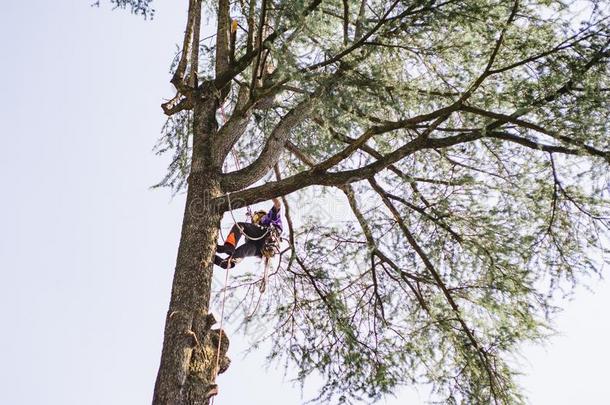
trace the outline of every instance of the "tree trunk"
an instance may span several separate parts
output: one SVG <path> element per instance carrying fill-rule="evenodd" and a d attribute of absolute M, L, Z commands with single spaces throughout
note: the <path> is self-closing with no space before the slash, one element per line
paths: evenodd
<path fill-rule="evenodd" d="M 210 397 L 216 393 L 215 378 L 218 372 L 222 372 L 228 367 L 229 361 L 225 354 L 229 344 L 226 335 L 222 333 L 221 355 L 217 365 L 216 355 L 218 346 L 219 331 L 210 329 L 216 321 L 208 312 L 213 272 L 213 260 L 222 213 L 210 205 L 211 199 L 221 195 L 217 171 L 210 162 L 209 143 L 216 130 L 215 103 L 195 107 L 193 157 L 189 179 L 185 209 L 169 308 L 167 312 L 163 346 L 160 365 L 155 386 L 153 405 L 176 405 L 189 404 L 206 405 Z"/>

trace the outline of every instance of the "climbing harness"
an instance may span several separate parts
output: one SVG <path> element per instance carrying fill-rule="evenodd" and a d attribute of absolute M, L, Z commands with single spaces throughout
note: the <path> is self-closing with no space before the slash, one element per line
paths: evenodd
<path fill-rule="evenodd" d="M 278 230 L 274 226 L 270 226 L 268 236 L 264 243 L 263 247 L 261 249 L 261 253 L 264 259 L 264 272 L 259 289 L 260 293 L 264 293 L 265 290 L 268 283 L 269 271 L 271 260 L 275 255 L 280 253 L 280 248 L 281 238 Z"/>
<path fill-rule="evenodd" d="M 266 259 L 270 259 L 276 255 L 280 253 L 280 246 L 281 240 L 279 232 L 274 226 L 270 226 L 268 230 L 268 236 L 264 243 L 264 244 L 261 250 L 262 256 L 266 258 Z"/>

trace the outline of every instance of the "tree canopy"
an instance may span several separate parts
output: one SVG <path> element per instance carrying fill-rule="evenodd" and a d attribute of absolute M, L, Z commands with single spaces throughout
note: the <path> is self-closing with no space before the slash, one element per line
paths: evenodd
<path fill-rule="evenodd" d="M 307 187 L 333 188 L 343 194 L 353 220 L 329 223 L 322 214 L 295 228 L 290 222 L 290 251 L 284 254 L 258 310 L 246 321 L 274 325 L 267 337 L 273 342 L 270 360 L 290 363 L 301 380 L 319 372 L 325 382 L 318 400 L 348 402 L 358 398 L 377 399 L 401 385 L 428 385 L 435 399 L 445 403 L 521 403 L 511 359 L 522 343 L 545 337 L 558 299 L 586 277 L 600 272 L 608 255 L 610 160 L 609 120 L 610 5 L 601 1 L 503 0 L 358 0 L 251 0 L 208 2 L 190 0 L 184 44 L 173 66 L 177 95 L 162 107 L 169 118 L 157 150 L 173 155 L 168 173 L 160 185 L 184 190 L 197 159 L 198 103 L 214 97 L 214 140 L 202 154 L 212 156 L 222 192 L 230 194 L 237 207 L 283 194 L 288 209 Z M 199 39 L 201 15 L 216 24 L 215 36 Z M 150 1 L 114 1 L 146 16 Z M 212 203 L 226 211 L 226 196 L 215 196 Z M 230 157 L 233 148 L 243 165 L 236 169 Z M 236 289 L 237 296 L 254 294 L 255 289 Z M 236 281 L 247 285 L 256 278 Z"/>

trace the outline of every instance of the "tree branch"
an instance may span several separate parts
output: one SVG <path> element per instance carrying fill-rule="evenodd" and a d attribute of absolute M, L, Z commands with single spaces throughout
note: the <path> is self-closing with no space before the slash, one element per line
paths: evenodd
<path fill-rule="evenodd" d="M 343 41 L 344 45 L 347 45 L 349 41 L 348 33 L 349 27 L 349 0 L 343 0 Z"/>
<path fill-rule="evenodd" d="M 212 155 L 216 158 L 216 165 L 220 166 L 227 156 L 238 139 L 242 136 L 248 125 L 252 114 L 253 105 L 249 97 L 249 88 L 244 85 L 240 87 L 234 107 L 229 119 L 223 125 L 218 131 L 215 136 L 215 141 L 212 146 L 214 150 Z"/>
<path fill-rule="evenodd" d="M 498 128 L 510 119 L 515 119 L 525 114 L 533 107 L 521 109 L 510 115 L 501 117 L 489 124 L 482 130 L 463 133 L 455 136 L 440 138 L 429 138 L 430 134 L 454 112 L 462 107 L 468 92 L 457 101 L 449 106 L 419 117 L 419 119 L 436 118 L 418 137 L 374 162 L 360 168 L 330 173 L 326 172 L 316 172 L 315 168 L 275 182 L 234 193 L 233 200 L 242 200 L 248 203 L 262 199 L 264 200 L 277 196 L 286 194 L 311 185 L 319 185 L 336 186 L 362 180 L 370 177 L 398 161 L 420 150 L 429 149 L 445 148 L 462 143 L 475 141 L 488 134 L 492 134 L 494 129 Z M 560 88 L 534 102 L 533 105 L 542 105 L 555 99 L 570 90 L 575 80 L 575 74 Z M 408 127 L 413 124 L 409 119 L 385 124 L 377 127 L 379 131 L 387 132 L 397 129 Z M 579 73 L 583 74 L 605 55 L 605 49 L 610 43 L 610 39 L 604 46 L 592 57 Z M 226 202 L 223 197 L 215 199 L 217 209 L 226 210 Z M 599 152 L 602 156 L 606 157 L 605 152 Z"/>
<path fill-rule="evenodd" d="M 379 306 L 381 316 L 384 322 L 386 322 L 383 301 L 380 295 L 377 280 L 377 276 L 374 263 L 374 253 L 377 249 L 372 232 L 367 221 L 358 207 L 353 189 L 350 184 L 340 187 L 341 190 L 346 196 L 351 209 L 355 216 L 366 238 L 369 251 L 370 258 L 372 262 L 371 271 L 371 275 L 373 283 L 373 287 L 375 296 L 375 307 Z"/>
<path fill-rule="evenodd" d="M 184 79 L 186 72 L 187 65 L 191 56 L 191 49 L 193 45 L 193 32 L 194 22 L 197 15 L 197 11 L 199 0 L 189 0 L 189 8 L 187 18 L 187 23 L 184 35 L 181 56 L 178 65 L 171 81 L 178 91 L 182 91 L 184 84 Z"/>
<path fill-rule="evenodd" d="M 418 255 L 433 278 L 436 284 L 441 290 L 446 299 L 453 311 L 455 316 L 467 337 L 478 354 L 481 364 L 487 372 L 492 393 L 493 399 L 498 399 L 497 387 L 498 383 L 497 378 L 487 354 L 474 335 L 474 331 L 469 328 L 462 316 L 457 303 L 430 259 L 418 243 L 415 238 L 402 219 L 398 211 L 387 197 L 382 187 L 371 177 L 368 181 L 381 198 L 383 202 L 389 210 L 402 231 L 408 242 Z"/>
<path fill-rule="evenodd" d="M 255 62 L 252 69 L 252 74 L 250 90 L 251 90 L 251 97 L 253 97 L 253 92 L 256 86 L 257 80 L 259 73 L 260 67 L 261 55 L 263 50 L 262 46 L 264 31 L 264 26 L 266 22 L 267 4 L 267 0 L 262 0 L 261 9 L 261 13 L 256 40 L 257 44 L 258 51 L 256 55 Z"/>
<path fill-rule="evenodd" d="M 269 182 L 263 185 L 231 193 L 231 200 L 234 208 L 242 207 L 255 201 L 263 201 L 275 197 L 288 194 L 305 187 L 314 185 L 337 186 L 354 182 L 365 179 L 384 169 L 390 165 L 418 151 L 428 149 L 444 148 L 482 138 L 481 133 L 468 133 L 446 138 L 427 138 L 427 132 L 423 134 L 380 159 L 361 168 L 336 172 L 316 172 L 314 168 L 299 173 L 276 182 Z M 217 210 L 226 211 L 228 207 L 225 196 L 212 199 L 212 204 Z M 436 120 L 436 127 L 447 118 Z M 434 130 L 431 125 L 430 131 Z"/>
<path fill-rule="evenodd" d="M 457 186 L 461 184 L 460 182 L 425 178 L 415 176 L 411 176 L 405 173 L 396 166 L 391 164 L 388 169 L 407 182 L 425 182 L 433 184 L 438 184 L 450 186 Z M 356 140 L 340 133 L 331 127 L 327 128 L 333 135 L 337 139 L 342 142 L 349 144 L 353 144 Z M 376 159 L 380 159 L 384 156 L 373 148 L 366 144 L 362 144 L 358 148 Z M 319 119 L 313 120 L 323 127 L 324 122 Z M 441 128 L 437 129 L 441 131 Z"/>
<path fill-rule="evenodd" d="M 570 137 L 548 130 L 541 126 L 519 118 L 515 114 L 509 115 L 493 112 L 470 106 L 461 106 L 461 110 L 478 115 L 496 119 L 496 122 L 507 123 L 511 123 L 535 131 L 571 145 L 577 146 L 591 155 L 603 158 L 610 163 L 610 151 L 603 151 L 590 146 Z M 578 150 L 566 148 L 559 146 L 545 145 L 504 133 L 490 132 L 489 136 L 513 141 L 532 148 L 553 152 L 569 154 L 579 154 Z M 494 123 L 493 127 L 499 126 Z"/>
<path fill-rule="evenodd" d="M 223 175 L 221 179 L 221 184 L 224 190 L 231 191 L 242 189 L 248 186 L 256 181 L 266 173 L 276 164 L 280 157 L 291 130 L 305 120 L 313 109 L 315 99 L 321 94 L 321 87 L 312 97 L 308 97 L 286 114 L 272 131 L 263 148 L 256 160 L 246 167 L 242 169 Z"/>
<path fill-rule="evenodd" d="M 196 0 L 196 12 L 194 17 L 192 39 L 191 48 L 190 65 L 190 69 L 189 76 L 187 82 L 190 89 L 197 89 L 199 84 L 198 81 L 199 52 L 200 33 L 201 15 L 201 4 L 202 0 Z"/>
<path fill-rule="evenodd" d="M 311 71 L 335 63 L 339 61 L 344 57 L 352 52 L 362 46 L 367 39 L 371 36 L 387 21 L 386 19 L 388 16 L 400 1 L 401 0 L 395 0 L 384 14 L 384 15 L 374 27 L 368 32 L 348 48 L 340 52 L 336 55 L 325 61 L 314 64 L 307 67 L 302 70 L 307 71 Z"/>
<path fill-rule="evenodd" d="M 216 40 L 216 63 L 215 67 L 216 71 L 216 78 L 228 70 L 230 51 L 229 43 L 230 27 L 230 0 L 219 0 L 218 5 Z"/>
<path fill-rule="evenodd" d="M 201 17 L 201 0 L 190 0 L 186 27 L 183 42 L 181 56 L 173 76 L 170 82 L 174 85 L 178 92 L 173 99 L 161 105 L 163 110 L 166 115 L 170 116 L 184 110 L 189 110 L 193 108 L 194 104 L 192 99 L 193 93 L 197 87 L 197 77 L 199 46 L 200 21 Z M 189 68 L 189 75 L 185 83 L 187 68 Z"/>
<path fill-rule="evenodd" d="M 500 34 L 500 35 L 495 44 L 486 66 L 484 70 L 478 78 L 474 82 L 471 87 L 467 89 L 461 97 L 459 101 L 463 102 L 467 100 L 485 80 L 485 79 L 491 75 L 491 69 L 501 46 L 506 32 L 508 28 L 514 19 L 518 9 L 519 4 L 518 0 L 515 0 L 511 12 L 507 21 Z"/>
<path fill-rule="evenodd" d="M 207 83 L 208 86 L 212 85 L 214 89 L 221 89 L 249 66 L 259 52 L 259 48 L 257 47 L 248 51 L 241 57 L 232 64 L 222 73 L 218 75 L 211 81 Z M 260 47 L 260 50 L 264 49 L 272 43 L 291 27 L 284 26 L 277 29 L 264 39 Z M 306 17 L 318 7 L 322 0 L 313 0 L 305 10 L 302 15 L 303 19 Z"/>
<path fill-rule="evenodd" d="M 161 106 L 165 115 L 170 116 L 182 111 L 186 110 L 190 110 L 194 107 L 192 101 L 190 97 L 183 97 L 181 93 L 177 93 L 176 96 L 167 102 L 162 104 Z"/>
<path fill-rule="evenodd" d="M 360 6 L 358 16 L 356 22 L 356 26 L 354 38 L 355 42 L 361 38 L 363 29 L 363 23 L 366 17 L 365 15 L 366 11 L 367 0 L 362 0 Z"/>

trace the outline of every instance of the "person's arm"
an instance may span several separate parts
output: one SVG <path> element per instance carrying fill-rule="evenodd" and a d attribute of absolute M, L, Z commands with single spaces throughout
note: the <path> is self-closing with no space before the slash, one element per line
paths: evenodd
<path fill-rule="evenodd" d="M 281 207 L 281 200 L 277 197 L 272 199 L 273 203 L 272 207 L 267 214 L 264 221 L 263 220 L 263 224 L 267 224 L 271 222 L 271 221 L 275 221 L 279 216 L 279 211 Z"/>
<path fill-rule="evenodd" d="M 272 207 L 264 219 L 264 223 L 267 227 L 268 225 L 273 224 L 280 234 L 282 231 L 282 224 L 281 217 L 279 212 L 281 208 L 281 199 L 277 197 L 272 199 L 273 203 Z"/>
<path fill-rule="evenodd" d="M 278 213 L 281 207 L 281 202 L 280 198 L 276 197 L 272 199 L 276 213 L 277 211 Z"/>

